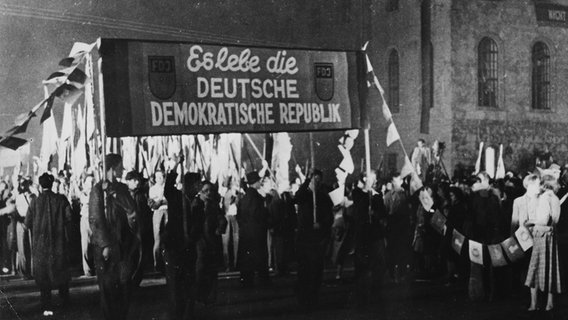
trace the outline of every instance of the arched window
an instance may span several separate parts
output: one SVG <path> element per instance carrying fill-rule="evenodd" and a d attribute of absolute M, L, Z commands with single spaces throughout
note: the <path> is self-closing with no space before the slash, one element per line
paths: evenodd
<path fill-rule="evenodd" d="M 398 52 L 394 49 L 390 51 L 388 62 L 388 104 L 390 109 L 393 113 L 397 113 L 400 111 L 399 108 L 399 59 Z"/>
<path fill-rule="evenodd" d="M 542 42 L 538 42 L 534 44 L 532 51 L 532 109 L 550 109 L 550 95 L 551 91 L 550 82 L 550 55 L 549 50 L 546 44 Z"/>
<path fill-rule="evenodd" d="M 479 106 L 490 107 L 497 107 L 498 87 L 498 50 L 496 42 L 492 38 L 485 37 L 480 42 L 478 48 L 478 102 Z"/>

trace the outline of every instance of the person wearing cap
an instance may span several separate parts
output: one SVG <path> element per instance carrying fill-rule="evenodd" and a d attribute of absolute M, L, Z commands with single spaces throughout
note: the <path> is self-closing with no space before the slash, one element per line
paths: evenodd
<path fill-rule="evenodd" d="M 38 178 L 42 191 L 40 195 L 31 201 L 25 219 L 25 226 L 31 231 L 32 239 L 32 264 L 33 276 L 40 290 L 41 304 L 44 311 L 43 316 L 53 316 L 53 307 L 51 303 L 51 289 L 57 289 L 64 303 L 68 302 L 69 294 L 70 268 L 68 259 L 69 245 L 65 230 L 72 220 L 71 208 L 66 198 L 51 191 L 54 179 L 50 174 L 45 173 Z"/>
<path fill-rule="evenodd" d="M 248 287 L 252 286 L 254 282 L 254 275 L 257 271 L 260 280 L 265 284 L 269 282 L 267 235 L 269 224 L 269 214 L 265 198 L 266 194 L 261 187 L 261 178 L 258 172 L 254 171 L 246 174 L 247 183 L 249 187 L 238 205 L 236 218 L 239 225 L 239 241 L 237 267 L 241 276 L 240 280 L 243 286 Z"/>
<path fill-rule="evenodd" d="M 153 245 L 152 211 L 148 205 L 148 192 L 143 183 L 143 178 L 141 174 L 136 171 L 129 171 L 125 177 L 125 181 L 128 187 L 130 194 L 134 200 L 136 207 L 135 209 L 138 214 L 139 222 L 138 220 L 141 238 L 141 251 L 140 264 L 134 276 L 134 285 L 138 286 L 142 280 L 146 268 L 152 265 L 153 257 L 152 253 Z"/>
<path fill-rule="evenodd" d="M 318 296 L 322 281 L 325 255 L 326 249 L 331 236 L 331 229 L 334 219 L 332 211 L 333 204 L 328 194 L 322 184 L 322 172 L 316 169 L 309 173 L 304 182 L 296 193 L 295 197 L 298 205 L 298 216 L 296 249 L 298 262 L 298 277 L 296 289 L 296 293 L 298 301 L 305 311 L 310 311 L 310 309 L 316 306 L 318 302 Z M 314 213 L 314 191 L 316 204 Z"/>
<path fill-rule="evenodd" d="M 140 244 L 140 232 L 135 203 L 128 190 L 127 186 L 117 181 L 117 177 L 121 177 L 123 172 L 122 157 L 116 154 L 107 154 L 105 158 L 106 167 L 105 180 L 99 182 L 93 186 L 90 196 L 89 207 L 89 220 L 92 232 L 92 242 L 95 248 L 94 253 L 97 277 L 100 293 L 102 311 L 105 319 L 126 319 L 130 302 L 133 275 L 137 267 Z"/>

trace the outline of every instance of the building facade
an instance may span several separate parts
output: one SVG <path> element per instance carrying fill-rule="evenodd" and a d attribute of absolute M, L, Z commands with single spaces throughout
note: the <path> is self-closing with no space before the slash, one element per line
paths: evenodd
<path fill-rule="evenodd" d="M 422 138 L 431 143 L 436 140 L 445 142 L 447 148 L 444 155 L 444 162 L 451 177 L 454 168 L 472 168 L 476 161 L 480 141 L 498 150 L 503 145 L 506 170 L 523 171 L 533 166 L 535 154 L 550 151 L 558 163 L 563 164 L 568 160 L 568 137 L 567 133 L 568 115 L 568 1 L 491 0 L 382 0 L 374 3 L 371 58 L 386 92 L 386 96 L 405 147 L 410 153 L 417 139 Z M 402 152 L 398 147 L 379 145 L 390 159 L 391 167 L 402 166 Z"/>

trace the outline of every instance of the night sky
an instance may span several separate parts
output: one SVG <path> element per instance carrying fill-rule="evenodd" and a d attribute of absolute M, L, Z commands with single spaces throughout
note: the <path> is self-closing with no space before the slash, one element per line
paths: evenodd
<path fill-rule="evenodd" d="M 74 42 L 92 43 L 99 37 L 165 40 L 235 44 L 246 44 L 263 46 L 323 48 L 340 50 L 345 49 L 355 50 L 361 48 L 364 28 L 369 26 L 367 22 L 372 8 L 368 0 L 352 1 L 332 1 L 328 0 L 306 1 L 252 1 L 248 0 L 184 1 L 179 0 L 165 1 L 132 0 L 111 2 L 107 1 L 82 1 L 60 0 L 51 1 L 1 0 L 0 5 L 0 118 L 1 133 L 11 127 L 16 116 L 29 110 L 43 98 L 42 80 L 59 69 L 58 61 L 67 56 Z M 32 154 L 39 154 L 41 127 L 39 123 L 43 107 L 37 117 L 30 122 L 27 132 L 19 137 L 33 138 Z M 60 131 L 63 108 L 62 102 L 55 102 L 54 110 L 57 126 Z"/>

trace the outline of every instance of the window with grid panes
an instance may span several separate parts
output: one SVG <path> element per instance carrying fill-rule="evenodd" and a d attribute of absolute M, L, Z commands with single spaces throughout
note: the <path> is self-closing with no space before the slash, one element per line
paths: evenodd
<path fill-rule="evenodd" d="M 550 109 L 550 95 L 551 91 L 550 82 L 550 56 L 548 48 L 546 44 L 542 42 L 538 42 L 534 44 L 532 51 L 532 108 L 535 109 L 546 110 Z"/>
<path fill-rule="evenodd" d="M 478 105 L 485 107 L 497 107 L 498 93 L 498 50 L 496 42 L 487 36 L 480 41 L 478 48 Z"/>

